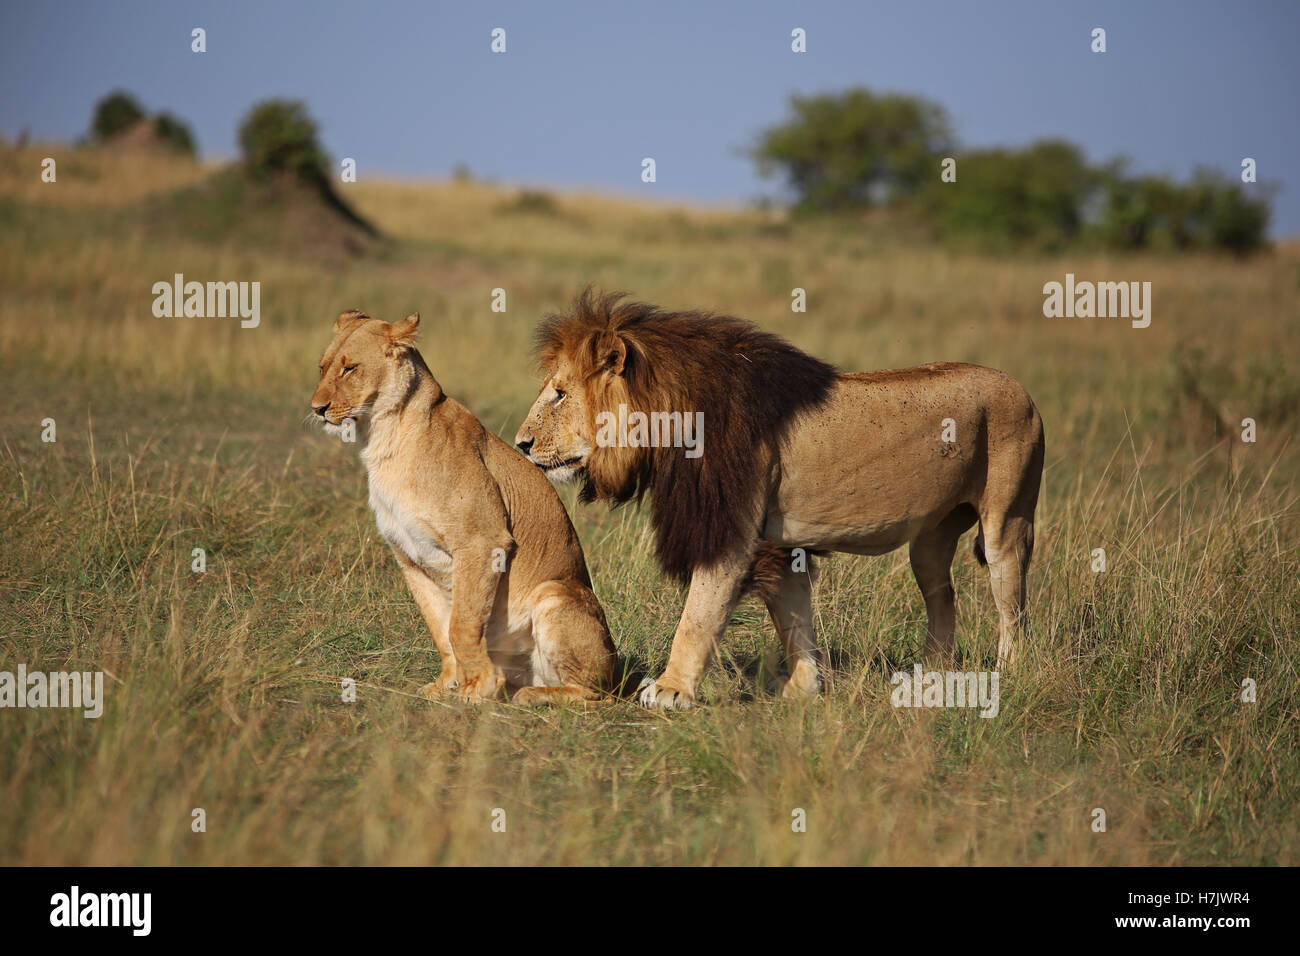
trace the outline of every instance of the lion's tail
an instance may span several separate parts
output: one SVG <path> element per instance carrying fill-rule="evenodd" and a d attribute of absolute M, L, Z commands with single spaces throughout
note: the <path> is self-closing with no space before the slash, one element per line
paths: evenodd
<path fill-rule="evenodd" d="M 771 541 L 763 540 L 759 545 L 750 568 L 742 582 L 742 595 L 752 592 L 765 601 L 776 597 L 782 577 L 793 570 L 799 572 L 814 573 L 812 557 L 826 553 L 812 549 L 783 547 Z"/>

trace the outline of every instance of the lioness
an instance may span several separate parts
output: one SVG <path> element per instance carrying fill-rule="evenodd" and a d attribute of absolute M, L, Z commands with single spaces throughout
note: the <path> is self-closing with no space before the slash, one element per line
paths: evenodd
<path fill-rule="evenodd" d="M 446 396 L 413 343 L 420 323 L 418 313 L 391 325 L 355 310 L 342 313 L 333 325 L 334 338 L 320 362 L 320 381 L 310 402 L 314 413 L 332 435 L 342 433 L 345 419 L 355 421 L 360 454 L 369 477 L 369 502 L 431 632 L 443 662 L 439 678 L 421 690 L 426 695 L 451 691 L 466 700 L 494 699 L 513 691 L 515 703 L 536 704 L 558 699 L 593 700 L 613 685 L 616 657 L 602 608 L 593 592 L 579 541 L 557 494 L 543 476 L 458 402 Z"/>
<path fill-rule="evenodd" d="M 516 437 L 518 446 L 555 481 L 581 479 L 584 500 L 650 498 L 660 564 L 667 574 L 690 585 L 664 674 L 640 689 L 643 706 L 692 707 L 698 682 L 728 622 L 752 565 L 770 562 L 778 547 L 881 555 L 906 543 L 928 616 L 927 652 L 950 656 L 954 649 L 954 594 L 949 571 L 960 535 L 979 521 L 975 555 L 988 566 L 999 617 L 998 666 L 1010 666 L 1025 622 L 1025 584 L 1044 454 L 1042 419 L 1024 388 L 1001 372 L 966 364 L 934 364 L 902 370 L 845 374 L 738 318 L 690 312 L 669 312 L 588 289 L 567 314 L 548 316 L 537 329 L 536 346 L 544 378 L 540 394 Z M 809 577 L 801 556 L 781 562 L 764 598 L 792 669 L 780 688 L 787 697 L 821 692 Z M 661 440 L 673 416 L 700 412 L 705 423 L 700 448 L 686 449 Z M 626 427 L 640 413 L 641 432 Z"/>

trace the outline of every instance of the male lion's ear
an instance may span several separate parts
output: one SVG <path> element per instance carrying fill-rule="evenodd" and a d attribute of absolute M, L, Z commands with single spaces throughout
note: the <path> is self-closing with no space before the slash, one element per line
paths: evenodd
<path fill-rule="evenodd" d="M 403 320 L 391 324 L 388 331 L 391 344 L 404 346 L 413 344 L 417 334 L 420 318 L 419 313 L 413 313 Z"/>
<path fill-rule="evenodd" d="M 333 331 L 336 335 L 349 325 L 357 321 L 364 321 L 370 317 L 361 310 L 355 309 L 351 309 L 341 313 L 334 322 Z"/>
<path fill-rule="evenodd" d="M 597 352 L 596 359 L 598 370 L 607 371 L 615 375 L 622 375 L 625 366 L 627 354 L 627 346 L 621 337 L 615 334 L 606 334 L 599 339 L 596 345 Z"/>

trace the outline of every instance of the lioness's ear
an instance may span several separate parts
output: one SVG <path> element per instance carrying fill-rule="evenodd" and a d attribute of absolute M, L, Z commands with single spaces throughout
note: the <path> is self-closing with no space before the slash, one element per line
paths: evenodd
<path fill-rule="evenodd" d="M 333 329 L 333 333 L 336 335 L 348 325 L 356 321 L 363 321 L 370 317 L 361 310 L 355 309 L 351 309 L 341 313 L 334 322 Z"/>
<path fill-rule="evenodd" d="M 610 334 L 601 337 L 597 344 L 597 352 L 596 359 L 598 370 L 607 371 L 615 375 L 622 375 L 626 362 L 627 348 L 625 343 L 619 335 Z"/>
<path fill-rule="evenodd" d="M 420 318 L 419 313 L 413 313 L 403 320 L 391 324 L 388 329 L 390 341 L 395 345 L 412 345 L 417 335 Z"/>

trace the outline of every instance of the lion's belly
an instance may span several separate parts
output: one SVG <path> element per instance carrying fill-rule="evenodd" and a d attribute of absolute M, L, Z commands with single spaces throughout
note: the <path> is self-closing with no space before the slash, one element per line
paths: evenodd
<path fill-rule="evenodd" d="M 976 486 L 968 462 L 930 458 L 920 461 L 904 455 L 874 457 L 864 453 L 857 461 L 821 461 L 814 455 L 784 473 L 777 493 L 769 503 L 763 536 L 784 545 L 815 547 L 861 554 L 885 554 L 935 526 L 961 502 L 970 500 Z"/>
<path fill-rule="evenodd" d="M 769 514 L 763 533 L 764 538 L 789 547 L 800 546 L 867 555 L 877 555 L 887 553 L 903 545 L 934 524 L 945 515 L 946 511 L 942 513 L 912 515 L 890 520 L 863 521 L 859 515 L 828 515 L 809 518 L 786 514 Z"/>
<path fill-rule="evenodd" d="M 982 489 L 984 460 L 979 408 L 972 396 L 954 387 L 935 388 L 928 396 L 878 382 L 841 381 L 831 404 L 801 419 L 782 454 L 781 479 L 768 505 L 763 536 L 782 544 L 877 555 L 901 546 L 936 525 L 960 503 L 976 501 Z"/>
<path fill-rule="evenodd" d="M 763 537 L 787 546 L 801 546 L 868 555 L 882 554 L 894 550 L 935 526 L 968 497 L 966 484 L 958 480 L 930 480 L 921 485 L 907 482 L 876 463 L 864 463 L 860 471 L 832 483 L 823 480 L 823 474 L 788 474 L 768 509 Z"/>

